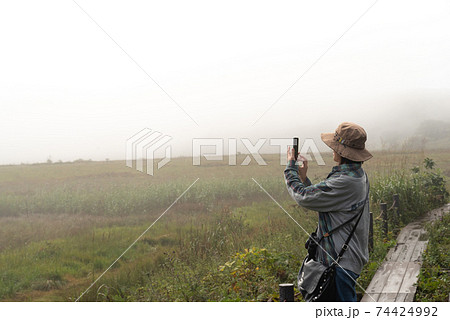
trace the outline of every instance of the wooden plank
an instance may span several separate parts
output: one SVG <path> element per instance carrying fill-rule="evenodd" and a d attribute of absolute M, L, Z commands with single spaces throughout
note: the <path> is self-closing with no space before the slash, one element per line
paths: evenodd
<path fill-rule="evenodd" d="M 422 228 L 420 226 L 417 228 L 412 229 L 407 240 L 407 242 L 413 242 L 418 241 L 419 238 L 421 233 Z"/>
<path fill-rule="evenodd" d="M 406 250 L 404 250 L 400 253 L 398 258 L 397 261 L 404 261 L 408 262 L 411 261 L 411 257 L 412 257 L 418 243 L 419 243 L 418 239 L 419 239 L 421 233 L 419 231 L 417 234 L 417 239 L 415 238 L 411 241 L 409 241 L 403 245 L 406 246 Z"/>
<path fill-rule="evenodd" d="M 397 244 L 402 244 L 406 242 L 412 229 L 412 226 L 408 225 L 402 229 L 397 237 L 397 241 L 396 239 Z"/>
<path fill-rule="evenodd" d="M 409 260 L 408 256 L 411 257 L 413 251 L 416 245 L 417 241 L 412 241 L 414 242 L 406 242 L 406 243 L 402 245 L 402 247 L 401 251 L 399 251 L 396 261 L 399 261 L 408 262 Z"/>
<path fill-rule="evenodd" d="M 395 301 L 396 302 L 404 302 L 407 296 L 407 293 L 399 293 L 396 298 Z"/>
<path fill-rule="evenodd" d="M 396 262 L 393 267 L 393 269 L 390 274 L 382 291 L 380 292 L 387 293 L 393 293 L 397 294 L 399 291 L 404 278 L 407 266 L 407 262 Z"/>
<path fill-rule="evenodd" d="M 390 274 L 394 267 L 395 263 L 391 262 L 385 262 L 379 267 L 374 276 L 371 282 L 366 290 L 366 292 L 370 294 L 374 294 L 381 293 L 387 281 Z"/>
<path fill-rule="evenodd" d="M 399 293 L 409 294 L 410 293 L 414 293 L 416 290 L 416 286 L 417 278 L 419 274 L 421 266 L 421 263 L 417 262 L 409 262 L 406 269 L 404 278 L 400 288 Z"/>
<path fill-rule="evenodd" d="M 378 302 L 395 302 L 396 296 L 397 298 L 397 293 L 381 293 L 379 297 Z"/>
<path fill-rule="evenodd" d="M 415 297 L 415 292 L 410 292 L 412 293 L 408 293 L 404 301 L 407 302 L 413 302 Z"/>
<path fill-rule="evenodd" d="M 391 261 L 391 258 L 394 252 L 395 247 L 393 248 L 391 248 L 387 254 L 385 258 L 385 261 Z"/>
<path fill-rule="evenodd" d="M 417 227 L 413 226 L 410 230 L 405 243 L 401 244 L 397 250 L 396 254 L 391 257 L 391 260 L 398 261 L 410 261 L 410 259 L 414 251 L 414 249 L 420 237 L 422 229 L 417 229 Z"/>
<path fill-rule="evenodd" d="M 380 294 L 372 294 L 366 293 L 361 300 L 361 302 L 377 302 L 379 298 Z"/>
<path fill-rule="evenodd" d="M 407 248 L 404 243 L 400 244 L 397 244 L 394 248 L 390 249 L 393 250 L 392 254 L 390 254 L 389 261 L 395 262 L 399 259 L 398 258 L 402 252 L 402 251 L 407 250 Z"/>
<path fill-rule="evenodd" d="M 410 261 L 422 262 L 422 255 L 425 250 L 427 246 L 428 241 L 418 241 L 418 242 L 410 258 Z"/>

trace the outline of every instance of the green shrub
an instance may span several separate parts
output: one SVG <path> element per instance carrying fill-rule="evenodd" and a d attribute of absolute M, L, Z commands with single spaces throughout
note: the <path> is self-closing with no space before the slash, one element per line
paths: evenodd
<path fill-rule="evenodd" d="M 448 268 L 450 264 L 450 238 L 448 237 L 450 230 L 450 215 L 446 214 L 441 221 L 437 221 L 433 224 L 428 224 L 427 229 L 429 237 L 429 242 L 426 250 L 423 256 L 424 261 L 419 275 L 417 292 L 416 293 L 416 301 L 430 302 L 439 301 L 447 301 L 450 293 L 450 280 Z"/>
<path fill-rule="evenodd" d="M 379 212 L 379 203 L 387 203 L 389 209 L 393 202 L 392 198 L 393 194 L 398 194 L 400 199 L 401 221 L 404 225 L 413 221 L 426 212 L 434 208 L 441 206 L 447 202 L 449 194 L 446 188 L 446 182 L 441 170 L 435 168 L 433 159 L 426 158 L 423 163 L 423 167 L 413 167 L 410 171 L 404 170 L 393 170 L 388 176 L 375 175 L 372 180 L 371 189 L 371 203 L 373 212 Z M 392 226 L 396 225 L 395 218 L 393 215 L 393 210 L 389 210 L 388 215 L 389 224 Z M 390 227 L 390 230 L 394 229 Z"/>
<path fill-rule="evenodd" d="M 224 292 L 220 292 L 226 300 L 237 301 L 237 300 L 254 301 L 261 301 L 276 300 L 279 298 L 277 290 L 279 283 L 290 282 L 295 279 L 299 268 L 298 258 L 287 252 L 276 252 L 270 251 L 264 248 L 245 249 L 243 253 L 237 253 L 227 262 L 219 268 L 218 280 L 228 284 Z"/>

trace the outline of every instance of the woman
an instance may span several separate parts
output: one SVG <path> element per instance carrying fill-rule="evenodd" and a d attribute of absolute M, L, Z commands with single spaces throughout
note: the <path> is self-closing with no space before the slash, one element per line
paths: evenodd
<path fill-rule="evenodd" d="M 299 167 L 296 163 L 294 149 L 288 148 L 288 165 L 284 172 L 288 190 L 292 198 L 300 205 L 308 209 L 320 212 L 317 234 L 319 238 L 323 237 L 317 250 L 315 260 L 319 261 L 326 266 L 330 265 L 337 257 L 353 228 L 357 219 L 345 224 L 344 223 L 362 211 L 362 215 L 351 238 L 347 249 L 341 258 L 336 268 L 335 289 L 335 301 L 357 301 L 355 285 L 363 267 L 368 262 L 369 206 L 367 199 L 369 184 L 362 166 L 363 162 L 373 157 L 365 148 L 367 137 L 365 130 L 355 123 L 344 122 L 338 126 L 335 133 L 322 133 L 321 138 L 333 151 L 333 159 L 337 163 L 324 181 L 313 185 L 307 176 L 308 164 L 305 158 L 300 155 L 299 159 L 304 163 Z M 339 226 L 342 226 L 330 235 L 326 233 Z"/>

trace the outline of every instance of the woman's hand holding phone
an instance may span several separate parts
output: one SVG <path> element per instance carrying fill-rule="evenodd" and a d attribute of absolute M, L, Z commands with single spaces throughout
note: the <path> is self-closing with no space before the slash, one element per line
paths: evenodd
<path fill-rule="evenodd" d="M 299 154 L 298 155 L 298 159 L 303 162 L 302 163 L 298 168 L 299 177 L 304 184 L 307 180 L 308 160 L 303 156 Z M 292 160 L 296 160 L 295 153 L 295 149 L 290 147 L 288 147 L 287 158 L 288 161 Z"/>

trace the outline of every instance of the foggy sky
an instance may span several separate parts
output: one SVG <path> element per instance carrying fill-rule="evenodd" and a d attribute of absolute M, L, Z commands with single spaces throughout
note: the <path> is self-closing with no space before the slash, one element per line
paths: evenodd
<path fill-rule="evenodd" d="M 320 144 L 319 132 L 332 132 L 342 120 L 356 122 L 366 128 L 369 137 L 368 146 L 376 149 L 383 134 L 409 136 L 423 119 L 450 120 L 450 18 L 450 3 L 446 1 L 379 1 L 346 33 L 342 35 L 375 1 L 157 1 L 76 1 L 94 19 L 96 24 L 72 1 L 26 1 L 2 3 L 0 10 L 0 134 L 1 164 L 42 162 L 48 159 L 68 161 L 80 158 L 98 160 L 125 159 L 125 140 L 146 126 L 174 137 L 171 143 L 174 156 L 190 155 L 192 138 L 204 137 L 225 138 L 285 138 L 295 136 L 314 139 Z M 254 125 L 252 124 L 309 68 L 308 72 Z M 342 36 L 321 59 L 316 60 Z M 186 115 L 173 100 L 191 116 Z"/>

